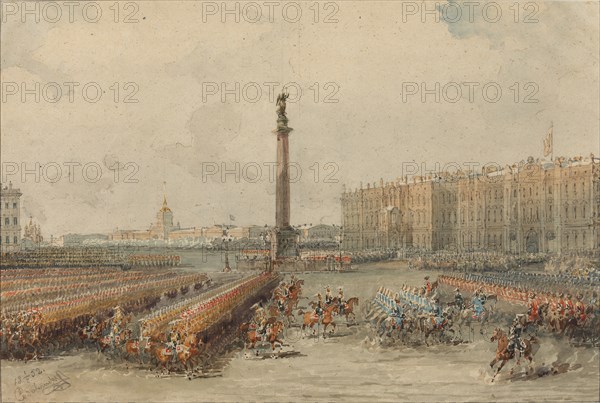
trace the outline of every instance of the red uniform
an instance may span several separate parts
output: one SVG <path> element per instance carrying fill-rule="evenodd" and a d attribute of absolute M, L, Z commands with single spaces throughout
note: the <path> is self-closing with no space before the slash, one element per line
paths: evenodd
<path fill-rule="evenodd" d="M 540 319 L 539 318 L 539 307 L 537 302 L 536 299 L 531 299 L 529 303 L 529 315 L 528 320 L 531 322 L 535 322 Z"/>

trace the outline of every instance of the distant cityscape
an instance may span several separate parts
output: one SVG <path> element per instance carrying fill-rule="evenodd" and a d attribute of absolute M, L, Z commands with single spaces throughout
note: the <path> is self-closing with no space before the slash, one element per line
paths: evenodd
<path fill-rule="evenodd" d="M 310 224 L 294 225 L 300 243 L 321 241 L 342 244 L 345 250 L 416 248 L 424 250 L 446 250 L 465 251 L 486 249 L 512 253 L 526 253 L 592 250 L 600 248 L 600 159 L 591 157 L 557 158 L 551 161 L 529 159 L 500 169 L 488 169 L 477 172 L 436 173 L 425 176 L 404 177 L 392 182 L 367 184 L 353 190 L 345 189 L 341 197 L 342 226 L 331 224 Z M 184 227 L 174 220 L 174 213 L 168 205 L 166 194 L 153 222 L 148 229 L 116 229 L 109 233 L 78 234 L 70 233 L 55 237 L 44 237 L 39 224 L 31 217 L 26 225 L 22 228 L 21 207 L 21 190 L 10 184 L 1 187 L 0 245 L 3 253 L 48 246 L 118 245 L 183 246 L 217 245 L 226 241 L 253 240 L 266 245 L 273 226 L 265 225 L 236 226 L 230 223 L 205 226 Z"/>
<path fill-rule="evenodd" d="M 10 184 L 0 187 L 2 221 L 0 226 L 1 234 L 1 253 L 14 252 L 46 246 L 60 246 L 65 247 L 91 245 L 98 246 L 116 244 L 132 245 L 173 246 L 209 245 L 225 241 L 254 240 L 264 243 L 272 227 L 267 225 L 238 226 L 230 224 L 217 224 L 207 227 L 182 227 L 179 222 L 175 223 L 173 212 L 168 205 L 166 195 L 153 223 L 148 229 L 123 229 L 117 228 L 109 234 L 99 233 L 86 234 L 72 233 L 66 234 L 56 237 L 43 237 L 39 223 L 34 222 L 33 217 L 29 217 L 29 222 L 22 230 L 21 223 L 21 190 Z M 299 232 L 299 242 L 320 241 L 334 242 L 338 240 L 342 229 L 334 224 L 303 224 L 293 227 Z"/>

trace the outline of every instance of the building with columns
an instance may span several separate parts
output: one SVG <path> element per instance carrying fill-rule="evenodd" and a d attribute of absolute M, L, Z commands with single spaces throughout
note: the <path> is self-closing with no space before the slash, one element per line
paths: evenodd
<path fill-rule="evenodd" d="M 341 198 L 345 248 L 352 250 L 380 248 L 398 248 L 415 247 L 430 250 L 495 250 L 514 253 L 535 252 L 556 252 L 600 249 L 600 159 L 592 157 L 560 158 L 552 162 L 535 160 L 531 157 L 526 161 L 501 168 L 484 169 L 479 172 L 436 173 L 431 175 L 407 178 L 384 184 L 383 180 L 354 190 L 344 190 Z"/>
<path fill-rule="evenodd" d="M 20 198 L 22 194 L 18 188 L 13 188 L 12 182 L 9 182 L 8 186 L 0 186 L 0 214 L 1 218 L 0 225 L 0 249 L 2 253 L 11 252 L 18 252 L 21 248 L 21 228 L 20 205 Z"/>

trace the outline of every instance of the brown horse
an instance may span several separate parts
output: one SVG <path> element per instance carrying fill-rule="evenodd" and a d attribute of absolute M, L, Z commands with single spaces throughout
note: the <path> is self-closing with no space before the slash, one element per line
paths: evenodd
<path fill-rule="evenodd" d="M 283 317 L 288 321 L 286 322 L 288 325 L 296 321 L 293 311 L 298 302 L 296 301 L 288 300 L 283 313 Z"/>
<path fill-rule="evenodd" d="M 240 332 L 246 332 L 246 341 L 245 346 L 250 349 L 254 349 L 257 342 L 268 341 L 271 345 L 273 352 L 275 348 L 275 342 L 283 343 L 278 337 L 283 330 L 284 326 L 282 321 L 277 320 L 275 321 L 271 321 L 270 326 L 267 330 L 267 333 L 264 339 L 262 335 L 258 333 L 255 326 L 248 323 L 245 323 L 240 326 Z M 258 350 L 256 353 L 258 354 Z"/>
<path fill-rule="evenodd" d="M 353 319 L 353 321 L 356 321 L 356 316 L 353 310 L 355 305 L 357 306 L 359 305 L 359 301 L 358 297 L 353 297 L 349 299 L 345 302 L 344 309 L 344 313 L 347 323 L 349 320 L 349 315 L 352 315 Z"/>
<path fill-rule="evenodd" d="M 159 338 L 159 340 L 150 342 L 150 351 L 153 356 L 157 359 L 158 363 L 157 368 L 162 365 L 162 369 L 166 370 L 167 374 L 171 371 L 171 363 L 173 359 L 173 356 L 175 353 L 174 349 L 166 345 L 164 341 L 164 336 L 160 335 L 163 336 Z"/>
<path fill-rule="evenodd" d="M 132 331 L 128 330 L 126 336 L 126 341 L 124 345 L 125 352 L 124 359 L 127 359 L 132 356 L 137 356 L 141 364 L 145 363 L 144 362 L 144 356 L 150 349 L 151 344 L 148 337 L 144 337 L 140 339 L 131 338 L 131 332 Z"/>
<path fill-rule="evenodd" d="M 299 310 L 298 314 L 303 316 L 303 321 L 302 330 L 309 326 L 313 331 L 314 336 L 316 331 L 314 325 L 319 323 L 324 326 L 323 331 L 323 337 L 326 338 L 326 330 L 329 325 L 333 326 L 332 327 L 331 333 L 335 332 L 336 325 L 333 319 L 333 313 L 339 313 L 339 308 L 338 304 L 332 304 L 323 308 L 323 316 L 321 320 L 314 312 L 307 312 L 305 313 L 301 310 Z"/>
<path fill-rule="evenodd" d="M 496 363 L 501 362 L 501 363 L 494 375 L 492 382 L 506 363 L 515 357 L 515 349 L 511 352 L 508 351 L 508 346 L 509 342 L 507 336 L 500 328 L 496 328 L 490 340 L 492 342 L 497 340 L 497 348 L 495 358 L 490 363 L 490 367 L 493 368 Z M 525 349 L 521 356 L 525 357 L 529 362 L 529 370 L 533 371 L 533 352 L 532 345 L 539 342 L 534 336 L 529 339 L 524 339 L 522 340 L 525 345 Z M 519 366 L 521 355 L 517 361 L 517 365 Z M 514 367 L 510 372 L 512 374 L 514 371 Z"/>
<path fill-rule="evenodd" d="M 294 283 L 294 284 L 289 287 L 288 292 L 288 305 L 291 305 L 290 309 L 294 309 L 298 306 L 299 299 L 302 293 L 302 289 L 301 288 L 304 283 L 304 280 L 300 279 Z"/>
<path fill-rule="evenodd" d="M 179 360 L 182 364 L 186 373 L 188 370 L 188 363 L 189 365 L 189 371 L 193 373 L 194 366 L 198 364 L 198 360 L 205 347 L 206 346 L 202 340 L 197 337 L 196 333 L 185 336 L 183 344 L 177 345 L 176 350 L 177 356 Z"/>

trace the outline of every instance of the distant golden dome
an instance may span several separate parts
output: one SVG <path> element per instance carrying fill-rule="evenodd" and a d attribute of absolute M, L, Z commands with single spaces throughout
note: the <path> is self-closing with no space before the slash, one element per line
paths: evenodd
<path fill-rule="evenodd" d="M 167 205 L 166 196 L 165 194 L 163 201 L 163 205 L 160 211 L 161 212 L 171 212 L 171 210 Z"/>

